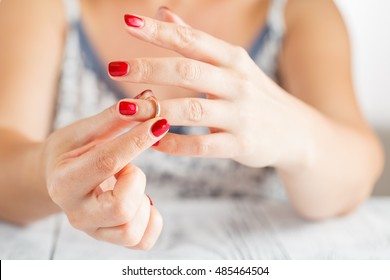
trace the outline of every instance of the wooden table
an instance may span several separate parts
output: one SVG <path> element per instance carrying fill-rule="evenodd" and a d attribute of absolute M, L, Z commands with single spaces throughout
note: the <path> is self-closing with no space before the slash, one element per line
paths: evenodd
<path fill-rule="evenodd" d="M 23 228 L 0 222 L 0 259 L 7 259 L 390 259 L 390 197 L 370 199 L 356 211 L 348 216 L 321 222 L 307 222 L 297 216 L 286 201 L 251 201 L 246 199 L 236 200 L 186 199 L 178 201 L 159 201 L 159 207 L 164 217 L 165 226 L 157 245 L 150 252 L 139 252 L 97 241 L 71 227 L 64 215 L 57 215 Z"/>

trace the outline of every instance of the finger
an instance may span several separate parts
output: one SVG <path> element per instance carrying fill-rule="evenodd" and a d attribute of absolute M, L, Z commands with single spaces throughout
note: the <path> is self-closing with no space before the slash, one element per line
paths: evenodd
<path fill-rule="evenodd" d="M 216 100 L 197 98 L 182 98 L 180 99 L 169 99 L 161 102 L 161 115 L 168 119 L 172 125 L 181 126 L 199 126 L 219 128 L 221 129 L 228 130 L 233 127 L 237 126 L 236 109 L 234 103 L 224 100 L 214 99 Z"/>
<path fill-rule="evenodd" d="M 236 127 L 239 125 L 236 116 L 236 109 L 234 103 L 223 100 L 214 100 L 199 98 L 182 98 L 178 99 L 169 99 L 160 101 L 161 109 L 161 116 L 167 119 L 171 125 L 182 126 L 198 126 L 213 127 L 227 130 L 231 127 Z M 154 102 L 145 100 L 139 100 L 125 99 L 121 102 L 133 102 L 138 104 L 139 110 L 138 115 L 130 118 L 141 121 L 152 118 L 155 114 L 156 110 Z M 123 116 L 124 119 L 127 116 Z"/>
<path fill-rule="evenodd" d="M 158 101 L 153 92 L 149 89 L 142 92 L 136 96 L 132 98 L 123 99 L 118 102 L 125 107 L 130 107 L 135 106 L 137 109 L 136 115 L 132 113 L 128 114 L 122 113 L 119 117 L 128 122 L 131 121 L 144 122 L 151 119 L 161 115 L 161 102 Z M 155 98 L 149 98 L 153 96 Z M 159 106 L 156 105 L 159 104 Z"/>
<path fill-rule="evenodd" d="M 128 223 L 114 227 L 105 227 L 99 228 L 91 235 L 95 238 L 99 240 L 103 240 L 111 243 L 120 245 L 128 247 L 133 247 L 140 243 L 145 233 L 147 227 L 149 223 L 151 206 L 148 198 L 145 194 L 142 200 L 142 205 L 139 209 L 136 215 L 132 221 Z"/>
<path fill-rule="evenodd" d="M 131 249 L 144 250 L 148 250 L 152 248 L 156 242 L 162 230 L 163 226 L 163 220 L 161 215 L 156 207 L 151 207 L 149 222 L 143 237 L 139 243 L 135 246 L 130 248 L 133 248 Z"/>
<path fill-rule="evenodd" d="M 177 25 L 188 26 L 189 28 L 189 25 L 182 20 L 179 16 L 172 12 L 169 8 L 165 7 L 160 7 L 158 10 L 156 17 L 156 19 L 161 20 L 159 21 L 164 21 L 179 24 Z"/>
<path fill-rule="evenodd" d="M 112 79 L 118 81 L 125 82 L 174 86 L 183 88 L 198 92 L 212 93 L 218 96 L 229 97 L 228 93 L 232 92 L 231 88 L 238 88 L 234 83 L 235 81 L 228 70 L 223 68 L 219 68 L 212 65 L 191 59 L 179 57 L 163 58 L 139 58 L 126 61 L 116 61 L 109 63 L 108 71 Z"/>
<path fill-rule="evenodd" d="M 129 164 L 118 173 L 116 175 L 117 180 L 113 189 L 104 192 L 100 194 L 93 193 L 83 202 L 82 207 L 83 216 L 87 217 L 86 223 L 95 227 L 111 227 L 127 223 L 133 220 L 141 205 L 142 200 L 143 200 L 146 182 L 145 174 L 136 166 Z"/>
<path fill-rule="evenodd" d="M 166 119 L 156 118 L 147 121 L 136 126 L 131 130 L 91 150 L 70 162 L 66 165 L 65 170 L 66 177 L 63 178 L 71 190 L 77 194 L 87 194 L 103 181 L 121 170 L 126 165 L 142 152 L 150 147 L 164 136 L 170 127 Z"/>
<path fill-rule="evenodd" d="M 89 143 L 104 139 L 110 138 L 126 128 L 131 127 L 134 123 L 130 117 L 125 119 L 120 117 L 119 108 L 119 103 L 110 107 L 98 114 L 81 120 L 68 126 L 56 131 L 56 139 L 62 143 L 56 146 L 61 150 L 56 150 L 61 153 L 65 151 L 69 151 Z"/>
<path fill-rule="evenodd" d="M 206 135 L 181 135 L 169 133 L 160 141 L 159 145 L 153 147 L 158 151 L 177 156 L 203 157 L 224 158 L 236 158 L 239 152 L 239 146 L 237 140 L 232 134 L 224 132 L 215 133 Z"/>
<path fill-rule="evenodd" d="M 237 59 L 241 59 L 243 55 L 248 56 L 243 49 L 232 45 L 222 40 L 216 38 L 204 32 L 194 29 L 190 27 L 167 22 L 158 21 L 151 18 L 129 15 L 125 15 L 125 20 L 128 32 L 135 37 L 144 41 L 149 42 L 158 46 L 175 51 L 183 56 L 219 66 L 233 66 L 237 61 Z"/>
<path fill-rule="evenodd" d="M 119 103 L 130 104 L 134 104 L 138 107 L 138 111 L 136 115 L 121 115 L 120 118 L 125 119 L 123 120 L 129 119 L 133 121 L 142 122 L 155 118 L 155 117 L 157 113 L 157 107 L 155 101 L 150 99 L 149 100 L 133 99 L 127 98 L 119 101 Z M 162 115 L 161 110 L 161 106 L 162 102 L 158 101 L 160 105 L 160 115 Z M 150 91 L 151 90 L 147 90 L 143 92 Z"/>

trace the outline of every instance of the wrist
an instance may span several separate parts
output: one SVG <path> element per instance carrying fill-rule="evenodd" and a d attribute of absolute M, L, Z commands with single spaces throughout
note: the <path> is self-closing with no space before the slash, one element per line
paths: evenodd
<path fill-rule="evenodd" d="M 0 202 L 1 218 L 21 224 L 25 224 L 53 213 L 58 212 L 58 208 L 52 201 L 48 194 L 43 171 L 42 143 L 35 143 L 18 133 L 9 130 L 4 133 L 5 137 L 2 139 L 0 147 L 4 147 L 0 151 L 0 165 L 1 169 L 0 180 L 0 189 L 1 197 Z"/>
<path fill-rule="evenodd" d="M 48 192 L 46 180 L 46 174 L 45 159 L 44 150 L 45 142 L 33 142 L 28 145 L 26 152 L 25 179 L 30 180 L 31 184 L 33 198 L 32 196 L 31 200 L 32 204 L 36 205 L 34 210 L 35 214 L 33 215 L 37 217 L 32 217 L 33 220 L 37 218 L 43 217 L 53 213 L 57 213 L 60 209 L 52 200 Z M 28 183 L 25 180 L 26 187 Z"/>
<path fill-rule="evenodd" d="M 26 172 L 27 172 L 26 176 L 32 183 L 35 189 L 44 194 L 47 194 L 46 181 L 46 176 L 44 160 L 44 148 L 43 150 L 44 144 L 41 142 L 36 142 L 34 143 L 30 143 L 26 151 L 26 162 L 28 162 L 28 166 L 26 166 Z"/>
<path fill-rule="evenodd" d="M 293 173 L 299 172 L 311 166 L 312 166 L 315 156 L 316 145 L 315 144 L 315 133 L 316 129 L 321 123 L 322 116 L 319 113 L 309 106 L 292 96 L 288 96 L 292 103 L 287 107 L 289 111 L 285 115 L 284 120 L 288 120 L 285 124 L 284 134 L 280 139 L 280 150 L 274 166 L 277 169 L 284 172 Z"/>

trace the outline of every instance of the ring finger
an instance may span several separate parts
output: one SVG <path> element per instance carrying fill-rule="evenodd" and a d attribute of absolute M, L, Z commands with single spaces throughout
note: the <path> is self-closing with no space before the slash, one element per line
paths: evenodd
<path fill-rule="evenodd" d="M 159 101 L 161 108 L 161 116 L 169 120 L 169 124 L 177 126 L 200 126 L 218 128 L 229 132 L 233 127 L 237 127 L 239 120 L 236 116 L 236 109 L 234 103 L 224 100 L 217 99 L 189 98 L 180 98 L 178 99 L 170 99 Z M 134 120 L 137 121 L 144 121 L 154 117 L 156 113 L 156 106 L 154 101 L 150 101 L 129 99 L 124 99 L 119 102 L 124 102 L 135 103 L 139 109 L 137 114 L 129 116 L 122 115 L 121 118 Z"/>

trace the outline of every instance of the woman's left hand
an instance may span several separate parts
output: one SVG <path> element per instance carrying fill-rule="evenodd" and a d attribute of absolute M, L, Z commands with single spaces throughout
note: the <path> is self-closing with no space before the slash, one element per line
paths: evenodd
<path fill-rule="evenodd" d="M 210 135 L 178 135 L 170 133 L 155 148 L 163 152 L 176 155 L 189 156 L 231 158 L 243 164 L 254 167 L 275 166 L 279 164 L 285 164 L 292 155 L 291 148 L 300 146 L 293 143 L 299 140 L 292 140 L 296 128 L 292 124 L 297 117 L 291 107 L 300 105 L 297 101 L 282 90 L 262 72 L 250 57 L 244 48 L 232 45 L 203 32 L 194 29 L 183 23 L 176 15 L 169 11 L 161 11 L 170 22 L 160 21 L 145 17 L 125 16 L 128 32 L 136 38 L 179 53 L 185 57 L 145 58 L 130 59 L 126 62 L 111 62 L 108 69 L 113 79 L 126 82 L 175 86 L 206 94 L 208 98 L 181 98 L 161 101 L 162 114 L 172 125 L 187 126 L 201 126 L 210 128 Z"/>

